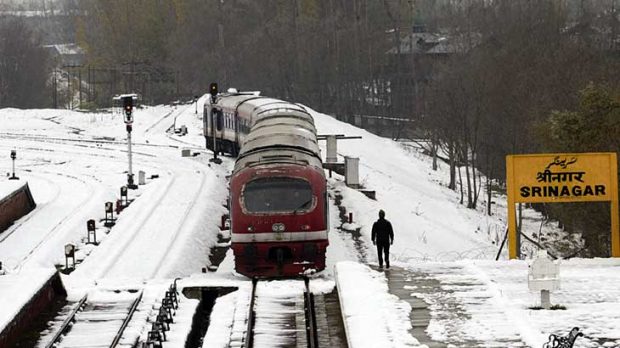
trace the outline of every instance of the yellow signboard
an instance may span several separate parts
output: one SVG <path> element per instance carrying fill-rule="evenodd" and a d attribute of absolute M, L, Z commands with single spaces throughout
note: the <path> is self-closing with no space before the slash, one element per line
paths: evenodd
<path fill-rule="evenodd" d="M 617 159 L 615 153 L 567 153 L 558 154 L 509 155 L 506 162 L 509 223 L 509 256 L 512 260 L 518 256 L 516 228 L 516 217 L 514 204 L 518 202 L 528 203 L 557 202 L 611 201 L 612 239 L 612 256 L 620 258 L 620 237 L 618 225 L 618 196 Z"/>

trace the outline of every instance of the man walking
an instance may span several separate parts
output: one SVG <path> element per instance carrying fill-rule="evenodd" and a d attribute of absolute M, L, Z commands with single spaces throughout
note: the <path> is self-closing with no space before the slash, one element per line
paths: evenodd
<path fill-rule="evenodd" d="M 393 244 L 394 235 L 391 223 L 385 219 L 385 213 L 382 209 L 379 212 L 379 219 L 373 224 L 371 237 L 374 245 L 376 245 L 378 254 L 379 268 L 383 268 L 383 253 L 385 256 L 386 268 L 390 268 L 389 257 L 389 249 L 391 244 Z"/>

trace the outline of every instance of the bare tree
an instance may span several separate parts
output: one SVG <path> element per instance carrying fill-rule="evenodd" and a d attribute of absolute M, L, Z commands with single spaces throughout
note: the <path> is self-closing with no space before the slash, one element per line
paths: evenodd
<path fill-rule="evenodd" d="M 48 99 L 46 94 L 47 68 L 47 55 L 34 34 L 27 26 L 24 20 L 20 17 L 0 17 L 0 107 L 19 107 L 24 108 L 45 106 Z"/>

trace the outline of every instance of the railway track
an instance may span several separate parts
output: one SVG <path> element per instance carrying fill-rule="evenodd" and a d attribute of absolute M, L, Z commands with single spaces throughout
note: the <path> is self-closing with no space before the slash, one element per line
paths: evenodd
<path fill-rule="evenodd" d="M 253 278 L 251 295 L 247 323 L 247 327 L 243 345 L 244 348 L 270 347 L 300 347 L 314 348 L 319 347 L 319 332 L 314 303 L 314 294 L 310 291 L 309 278 L 304 278 L 303 282 L 298 280 L 280 281 L 261 281 Z"/>
<path fill-rule="evenodd" d="M 125 346 L 129 344 L 121 344 L 121 338 L 142 298 L 142 292 L 136 293 L 119 292 L 107 294 L 96 299 L 90 299 L 85 295 L 68 314 L 45 345 L 46 348 L 107 347 L 111 348 Z"/>
<path fill-rule="evenodd" d="M 156 243 L 163 248 L 154 253 L 147 253 L 148 263 L 151 267 L 145 272 L 136 272 L 153 278 L 157 273 L 166 273 L 160 270 L 166 261 L 166 258 L 174 246 L 173 238 L 169 238 L 170 230 L 174 236 L 181 236 L 194 227 L 186 221 L 198 199 L 202 197 L 202 190 L 208 181 L 204 166 L 194 165 L 187 166 L 186 170 L 176 167 L 168 171 L 169 178 L 162 188 L 158 188 L 158 194 L 154 198 L 154 202 L 162 202 L 163 198 L 171 192 L 181 192 L 173 201 L 185 206 L 183 210 L 173 216 L 165 208 L 171 204 L 153 204 L 148 206 L 145 214 L 141 212 L 137 218 L 144 218 L 143 223 L 155 216 L 167 232 L 159 240 L 166 240 L 170 243 Z M 106 152 L 110 151 L 117 152 L 103 157 L 120 161 L 124 161 L 120 154 L 126 150 L 115 145 L 125 146 L 125 142 L 96 139 L 77 139 L 69 137 L 53 137 L 15 133 L 1 133 L 3 138 L 19 139 L 22 145 L 32 142 L 37 145 L 36 151 L 59 151 L 58 143 L 63 152 L 70 153 L 74 156 L 102 156 L 101 151 Z M 140 242 L 148 242 L 152 239 L 148 235 L 154 235 L 153 230 L 158 230 L 158 224 L 150 224 L 151 231 L 144 231 L 133 224 L 129 228 L 137 231 L 129 238 L 122 238 L 120 244 L 130 248 L 134 239 Z M 123 257 L 116 257 L 111 260 L 105 259 L 101 264 L 105 267 L 96 267 L 96 273 L 101 277 L 109 275 L 113 277 L 118 273 L 112 270 L 124 269 Z M 134 154 L 148 156 L 148 161 L 140 156 L 136 158 L 135 164 L 152 167 L 155 162 L 160 166 L 168 165 L 171 157 L 178 154 L 173 152 L 161 159 L 154 159 L 153 149 L 143 153 L 134 151 Z M 33 248 L 38 249 L 47 244 L 50 236 L 56 234 L 54 231 L 64 226 L 65 221 L 63 219 L 54 229 Z M 15 267 L 19 267 L 31 258 L 35 250 L 25 255 L 20 255 L 14 258 Z M 179 148 L 171 145 L 141 144 L 148 147 Z M 7 239 L 19 225 L 9 232 L 0 235 L 1 241 Z M 187 187 L 195 188 L 187 199 L 184 193 Z M 176 109 L 173 115 L 183 113 L 186 108 Z M 97 153 L 92 153 L 83 148 L 97 149 Z M 142 253 L 142 249 L 134 245 L 134 251 Z M 91 190 L 100 188 L 94 186 L 85 188 Z M 178 214 L 178 222 L 172 223 L 175 219 Z M 27 217 L 23 222 L 31 218 L 34 214 Z M 170 114 L 164 116 L 162 120 L 167 119 Z M 5 144 L 0 141 L 0 148 Z M 140 232 L 147 236 L 139 236 Z M 135 261 L 128 264 L 135 265 Z M 118 254 L 115 249 L 112 253 Z M 68 216 L 74 216 L 73 212 Z M 154 257 L 159 254 L 163 256 Z"/>

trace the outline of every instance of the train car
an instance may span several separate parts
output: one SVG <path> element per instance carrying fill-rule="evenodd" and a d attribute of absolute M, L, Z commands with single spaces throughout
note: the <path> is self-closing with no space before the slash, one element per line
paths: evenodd
<path fill-rule="evenodd" d="M 218 95 L 213 103 L 205 103 L 205 137 L 208 147 L 237 157 L 230 181 L 229 205 L 231 222 L 231 246 L 234 253 L 237 272 L 252 277 L 294 276 L 324 269 L 326 249 L 328 245 L 328 201 L 325 176 L 320 155 L 313 118 L 302 106 L 276 99 L 263 97 L 253 93 L 229 93 Z"/>

